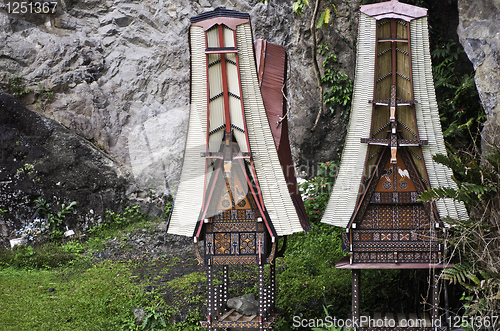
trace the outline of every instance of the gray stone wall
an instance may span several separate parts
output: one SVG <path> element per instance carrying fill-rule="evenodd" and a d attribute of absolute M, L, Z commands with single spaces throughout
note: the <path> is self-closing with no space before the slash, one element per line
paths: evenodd
<path fill-rule="evenodd" d="M 188 30 L 190 17 L 222 5 L 228 8 L 251 13 L 254 38 L 266 38 L 270 41 L 285 46 L 289 56 L 288 98 L 290 103 L 291 139 L 295 156 L 303 176 L 312 174 L 316 162 L 334 159 L 343 136 L 344 125 L 337 117 L 325 115 L 314 133 L 309 130 L 313 125 L 319 106 L 317 82 L 311 60 L 312 56 L 310 22 L 313 7 L 306 9 L 302 17 L 292 14 L 290 1 L 274 0 L 267 4 L 252 0 L 201 0 L 195 1 L 171 0 L 124 1 L 92 0 L 76 1 L 62 0 L 55 15 L 9 15 L 0 12 L 0 76 L 5 90 L 7 79 L 13 75 L 22 75 L 30 88 L 36 91 L 43 87 L 55 91 L 53 99 L 45 103 L 34 92 L 23 99 L 29 108 L 59 122 L 106 152 L 130 173 L 130 198 L 144 196 L 145 192 L 153 191 L 160 195 L 173 193 L 180 175 L 189 109 L 189 57 Z M 355 37 L 357 2 L 342 2 L 337 6 L 338 16 L 330 27 L 320 32 L 318 43 L 325 41 L 340 58 L 341 70 L 352 75 L 355 61 L 352 45 Z"/>
<path fill-rule="evenodd" d="M 475 72 L 475 81 L 484 110 L 487 115 L 487 120 L 484 126 L 482 134 L 484 151 L 489 146 L 500 143 L 500 96 L 500 0 L 458 0 L 459 16 L 459 20 L 458 35 L 467 55 L 474 66 Z"/>

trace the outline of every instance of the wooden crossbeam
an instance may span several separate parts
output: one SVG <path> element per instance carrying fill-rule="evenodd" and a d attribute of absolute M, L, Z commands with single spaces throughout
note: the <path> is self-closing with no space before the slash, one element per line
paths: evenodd
<path fill-rule="evenodd" d="M 232 53 L 236 53 L 239 51 L 234 47 L 208 47 L 210 48 L 206 48 L 205 53 L 208 54 L 221 54 Z"/>
<path fill-rule="evenodd" d="M 428 140 L 423 140 L 403 139 L 397 139 L 397 146 L 404 147 L 410 147 L 417 146 L 428 145 Z M 371 145 L 391 146 L 391 139 L 375 138 L 361 138 L 361 143 L 367 143 Z"/>
<path fill-rule="evenodd" d="M 413 105 L 419 103 L 417 100 L 396 100 L 396 106 L 408 106 Z M 372 103 L 379 106 L 389 106 L 390 102 L 390 99 L 382 99 L 378 100 L 368 100 L 369 103 Z"/>
<path fill-rule="evenodd" d="M 409 147 L 417 146 L 428 145 L 428 140 L 421 140 L 403 139 L 398 139 L 398 146 L 402 146 Z"/>
<path fill-rule="evenodd" d="M 361 138 L 361 143 L 367 143 L 370 145 L 374 145 L 389 146 L 390 144 L 390 139 L 376 138 Z"/>
<path fill-rule="evenodd" d="M 220 319 L 222 321 L 223 321 L 236 310 L 234 309 L 232 309 L 230 310 L 223 315 L 222 316 Z"/>
<path fill-rule="evenodd" d="M 201 152 L 200 155 L 202 157 L 216 159 L 224 159 L 224 153 L 222 152 Z M 253 157 L 253 153 L 249 152 L 239 152 L 237 153 L 233 153 L 233 159 L 243 158 L 244 159 L 249 159 Z"/>
<path fill-rule="evenodd" d="M 393 38 L 381 38 L 377 40 L 379 43 L 384 42 L 397 42 L 408 43 L 408 41 L 407 39 Z"/>

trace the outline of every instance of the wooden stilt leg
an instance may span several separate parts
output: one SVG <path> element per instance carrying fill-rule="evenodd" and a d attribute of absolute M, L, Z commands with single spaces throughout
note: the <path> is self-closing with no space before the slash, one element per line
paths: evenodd
<path fill-rule="evenodd" d="M 208 265 L 207 270 L 207 290 L 208 294 L 207 303 L 208 316 L 207 318 L 208 322 L 208 326 L 207 330 L 209 331 L 213 331 L 214 329 L 212 328 L 213 316 L 212 317 L 213 311 L 213 288 L 212 269 L 211 265 Z"/>
<path fill-rule="evenodd" d="M 357 323 L 353 325 L 356 325 L 359 323 L 360 313 L 360 282 L 361 270 L 357 269 L 353 269 L 352 272 L 352 319 L 353 323 Z"/>
<path fill-rule="evenodd" d="M 219 298 L 218 294 L 219 290 L 219 286 L 215 285 L 214 287 L 213 285 L 213 310 L 212 314 L 214 322 L 217 319 L 218 315 L 218 303 L 219 305 L 218 298 Z"/>
<path fill-rule="evenodd" d="M 276 261 L 272 261 L 274 262 L 270 265 L 270 269 L 271 277 L 270 275 L 271 281 L 271 294 L 270 311 L 274 311 L 275 305 L 276 292 L 275 275 L 275 265 Z"/>
<path fill-rule="evenodd" d="M 264 330 L 263 326 L 264 318 L 264 295 L 263 291 L 264 285 L 264 267 L 261 263 L 259 266 L 259 313 L 258 311 L 259 317 L 259 330 Z"/>
<path fill-rule="evenodd" d="M 439 319 L 439 289 L 439 276 L 433 269 L 432 274 L 432 319 L 434 323 Z"/>
<path fill-rule="evenodd" d="M 227 265 L 224 265 L 223 268 L 223 285 L 222 283 L 223 289 L 221 306 L 222 307 L 227 304 L 228 286 L 228 269 Z"/>

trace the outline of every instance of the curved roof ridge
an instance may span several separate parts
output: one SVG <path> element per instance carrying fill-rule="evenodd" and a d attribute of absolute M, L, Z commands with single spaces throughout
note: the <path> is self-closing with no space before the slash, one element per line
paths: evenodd
<path fill-rule="evenodd" d="M 398 0 L 392 0 L 390 1 L 360 6 L 360 10 L 361 12 L 378 20 L 386 18 L 393 18 L 402 19 L 406 21 L 410 21 L 414 19 L 423 17 L 427 15 L 427 9 L 399 2 Z"/>

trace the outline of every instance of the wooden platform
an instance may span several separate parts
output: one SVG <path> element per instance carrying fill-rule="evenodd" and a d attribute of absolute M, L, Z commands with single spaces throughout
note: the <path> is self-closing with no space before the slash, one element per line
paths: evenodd
<path fill-rule="evenodd" d="M 237 312 L 233 309 L 230 310 L 218 315 L 215 320 L 210 323 L 207 321 L 201 321 L 200 323 L 202 327 L 209 328 L 230 328 L 231 330 L 244 329 L 248 330 L 253 328 L 257 329 L 260 327 L 259 318 L 257 315 L 251 315 L 249 316 L 241 314 Z M 278 315 L 276 312 L 267 316 L 262 324 L 264 329 L 270 328 L 271 324 L 274 323 Z"/>
<path fill-rule="evenodd" d="M 352 263 L 352 265 L 349 261 L 349 257 L 343 257 L 335 266 L 336 268 L 343 269 L 439 269 L 450 268 L 454 265 L 450 263 Z"/>

